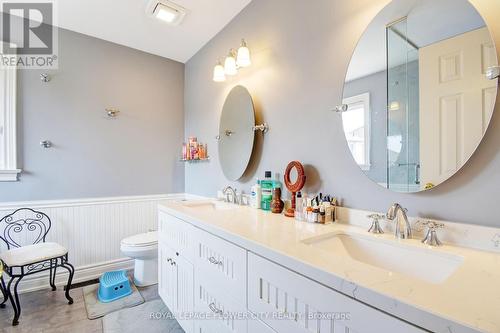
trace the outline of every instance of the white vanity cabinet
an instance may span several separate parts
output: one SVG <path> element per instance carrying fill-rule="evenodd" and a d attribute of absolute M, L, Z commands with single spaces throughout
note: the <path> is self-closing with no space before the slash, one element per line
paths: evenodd
<path fill-rule="evenodd" d="M 277 332 L 298 333 L 315 332 L 319 333 L 328 332 L 370 333 L 377 332 L 421 333 L 425 331 L 366 305 L 322 285 L 259 256 L 249 253 L 248 258 L 248 308 L 254 313 L 268 313 L 276 315 L 263 318 L 265 322 Z"/>
<path fill-rule="evenodd" d="M 171 311 L 175 314 L 186 333 L 304 333 L 308 332 L 323 333 L 369 333 L 378 332 L 421 333 L 425 331 L 405 322 L 353 299 L 266 259 L 247 250 L 168 214 L 160 210 L 159 221 L 159 294 Z M 194 318 L 183 319 L 182 315 L 196 314 Z"/>

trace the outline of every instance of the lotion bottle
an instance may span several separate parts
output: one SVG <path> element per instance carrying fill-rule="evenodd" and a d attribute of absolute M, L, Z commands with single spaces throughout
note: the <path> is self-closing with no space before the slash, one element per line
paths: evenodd
<path fill-rule="evenodd" d="M 300 191 L 296 193 L 295 213 L 294 211 L 295 219 L 301 221 L 302 219 L 303 201 L 301 192 Z"/>
<path fill-rule="evenodd" d="M 258 178 L 256 184 L 252 186 L 251 191 L 251 207 L 256 209 L 260 209 L 261 207 L 262 196 L 262 192 L 261 188 L 260 181 Z"/>

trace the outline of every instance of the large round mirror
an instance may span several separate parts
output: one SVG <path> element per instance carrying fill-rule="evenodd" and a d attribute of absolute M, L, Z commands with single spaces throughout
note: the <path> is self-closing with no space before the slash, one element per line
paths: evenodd
<path fill-rule="evenodd" d="M 487 26 L 479 13 L 467 0 L 393 0 L 371 22 L 358 43 L 350 63 L 345 81 L 341 111 L 346 140 L 355 161 L 368 177 L 382 186 L 398 192 L 416 192 L 431 188 L 445 181 L 463 167 L 480 143 L 491 119 L 497 94 L 498 68 L 496 49 Z"/>
<path fill-rule="evenodd" d="M 253 101 L 247 89 L 241 86 L 236 86 L 230 92 L 225 101 L 220 119 L 218 140 L 219 159 L 224 175 L 228 180 L 235 181 L 242 177 L 247 167 L 251 157 L 254 143 L 255 133 L 253 128 L 255 124 L 255 117 Z"/>

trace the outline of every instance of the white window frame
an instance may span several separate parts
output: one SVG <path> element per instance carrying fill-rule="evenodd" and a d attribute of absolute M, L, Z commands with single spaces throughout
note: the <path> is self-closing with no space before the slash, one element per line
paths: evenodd
<path fill-rule="evenodd" d="M 0 70 L 5 71 L 5 76 L 1 77 L 4 81 L 0 86 L 4 89 L 3 93 L 5 97 L 2 104 L 0 100 L 0 133 L 2 146 L 0 152 L 0 181 L 18 181 L 18 176 L 21 171 L 17 166 L 17 110 L 16 106 L 17 92 L 17 67 L 7 67 L 5 68 L 0 68 Z M 3 42 L 1 40 L 2 47 L 3 51 Z"/>
<path fill-rule="evenodd" d="M 365 145 L 365 150 L 364 152 L 366 164 L 358 165 L 364 171 L 368 171 L 371 167 L 370 150 L 371 146 L 370 143 L 371 135 L 370 98 L 370 92 L 365 93 L 349 97 L 343 99 L 343 104 L 348 105 L 347 113 L 355 105 L 363 104 L 364 111 L 365 113 L 364 117 L 365 127 L 364 133 Z"/>

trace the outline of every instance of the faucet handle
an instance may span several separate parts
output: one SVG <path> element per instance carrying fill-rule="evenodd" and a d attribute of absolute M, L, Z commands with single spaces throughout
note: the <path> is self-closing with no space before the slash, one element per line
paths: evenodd
<path fill-rule="evenodd" d="M 380 226 L 379 221 L 381 219 L 385 219 L 385 215 L 381 214 L 377 214 L 376 213 L 368 215 L 367 214 L 367 218 L 372 219 L 372 223 L 371 226 L 368 231 L 369 233 L 378 234 L 383 234 L 384 232 Z"/>
<path fill-rule="evenodd" d="M 372 214 L 367 215 L 367 218 L 374 220 L 378 220 L 385 219 L 386 216 L 383 214 L 374 213 Z"/>
<path fill-rule="evenodd" d="M 442 223 L 431 220 L 421 221 L 420 220 L 416 222 L 419 226 L 428 228 L 426 235 L 422 241 L 421 242 L 427 245 L 434 246 L 441 246 L 442 242 L 438 239 L 436 230 L 444 228 L 446 226 Z M 421 227 L 420 230 L 422 230 Z"/>
<path fill-rule="evenodd" d="M 418 231 L 422 231 L 424 227 L 426 227 L 430 230 L 435 230 L 443 228 L 446 226 L 443 223 L 432 220 L 428 219 L 430 220 L 418 220 L 415 225 L 418 227 Z"/>

